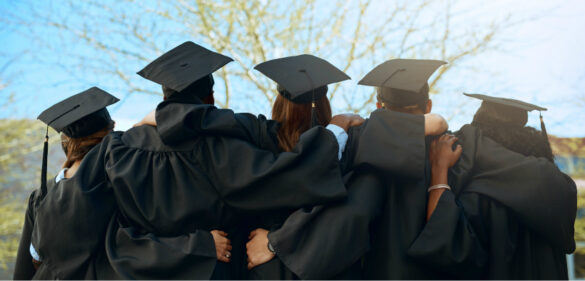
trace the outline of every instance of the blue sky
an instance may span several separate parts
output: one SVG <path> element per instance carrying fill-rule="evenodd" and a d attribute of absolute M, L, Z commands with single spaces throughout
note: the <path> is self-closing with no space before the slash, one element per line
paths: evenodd
<path fill-rule="evenodd" d="M 488 21 L 495 17 L 509 13 L 520 17 L 534 15 L 538 17 L 506 31 L 499 51 L 491 51 L 466 61 L 441 81 L 444 91 L 433 97 L 434 111 L 448 117 L 453 130 L 470 121 L 479 102 L 461 96 L 464 91 L 517 98 L 546 107 L 548 111 L 543 114 L 550 134 L 568 137 L 585 137 L 585 106 L 585 8 L 585 1 L 478 1 L 454 1 L 454 10 L 466 14 L 454 24 L 453 29 L 469 28 L 465 19 L 476 19 Z M 110 90 L 114 95 L 120 86 L 107 79 L 107 75 L 99 74 L 73 77 L 58 67 L 37 62 L 31 52 L 48 57 L 55 56 L 67 65 L 67 55 L 38 47 L 35 39 L 30 37 L 30 30 L 44 27 L 40 26 L 25 27 L 21 24 L 0 27 L 0 66 L 5 68 L 0 77 L 11 82 L 8 87 L 0 91 L 2 100 L 13 92 L 15 102 L 2 108 L 0 118 L 34 118 L 45 108 L 69 96 L 94 85 Z M 118 129 L 126 129 L 154 107 L 160 100 L 160 96 L 133 94 L 124 96 L 123 102 L 111 107 L 112 114 L 118 123 Z M 355 84 L 365 73 L 364 67 L 357 67 L 347 71 L 354 80 L 341 83 L 349 91 L 362 92 L 371 90 Z M 268 107 L 257 107 L 252 99 L 247 98 L 233 107 L 239 111 L 268 114 Z M 0 17 L 9 19 L 12 10 L 21 6 L 17 1 L 0 2 Z M 156 92 L 160 88 L 156 85 L 144 80 L 132 73 L 127 73 L 133 80 Z M 83 54 L 102 59 L 105 55 L 81 48 L 76 54 Z M 538 113 L 530 113 L 529 124 L 538 128 Z M 141 62 L 126 62 L 130 69 L 138 70 L 143 66 Z M 176 38 L 164 44 L 169 47 L 184 39 Z M 42 1 L 37 5 L 58 5 L 58 2 Z M 83 19 L 71 18 L 75 24 L 83 24 Z M 49 40 L 54 36 L 65 36 L 60 34 L 46 34 Z M 336 100 L 337 108 L 343 107 L 340 100 Z M 378 1 L 376 5 L 385 5 L 385 1 Z M 154 59 L 156 54 L 146 54 Z M 23 50 L 27 51 L 15 57 Z"/>

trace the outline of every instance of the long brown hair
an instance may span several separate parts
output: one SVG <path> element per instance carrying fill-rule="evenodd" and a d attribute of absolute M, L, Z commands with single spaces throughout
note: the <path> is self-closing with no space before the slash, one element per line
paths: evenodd
<path fill-rule="evenodd" d="M 65 135 L 66 134 L 61 134 L 61 144 L 64 151 L 66 155 L 66 160 L 62 167 L 65 168 L 70 168 L 77 160 L 82 160 L 85 156 L 93 147 L 101 142 L 103 138 L 107 135 L 113 130 L 114 126 L 114 122 L 111 122 L 109 125 L 98 131 L 90 135 L 85 137 L 75 138 L 71 138 Z"/>
<path fill-rule="evenodd" d="M 290 101 L 280 95 L 278 95 L 272 109 L 272 119 L 277 121 L 281 124 L 277 136 L 280 148 L 284 151 L 291 151 L 298 141 L 300 137 L 300 135 L 311 128 L 311 104 L 297 104 Z M 316 101 L 317 120 L 319 125 L 326 126 L 331 121 L 332 115 L 330 104 L 326 95 L 320 99 Z"/>

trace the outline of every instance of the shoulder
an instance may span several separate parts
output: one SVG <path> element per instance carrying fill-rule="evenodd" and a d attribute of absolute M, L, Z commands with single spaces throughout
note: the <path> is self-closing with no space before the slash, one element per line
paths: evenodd
<path fill-rule="evenodd" d="M 152 126 L 145 125 L 132 128 L 125 132 L 120 132 L 112 136 L 112 146 L 121 149 L 130 149 L 155 152 L 189 151 L 193 149 L 196 139 L 191 139 L 172 145 L 166 145 L 162 140 L 156 128 Z"/>

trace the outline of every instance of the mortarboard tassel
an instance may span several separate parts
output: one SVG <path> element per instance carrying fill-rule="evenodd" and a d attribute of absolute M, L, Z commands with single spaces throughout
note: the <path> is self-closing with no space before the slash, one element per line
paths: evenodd
<path fill-rule="evenodd" d="M 317 126 L 318 125 L 318 121 L 316 108 L 316 104 L 314 100 L 315 99 L 313 99 L 311 111 L 311 127 Z M 313 92 L 313 96 L 314 98 L 314 94 Z M 313 91 L 314 93 L 314 90 Z"/>
<path fill-rule="evenodd" d="M 48 133 L 48 126 L 47 126 L 44 144 L 43 151 L 42 165 L 41 178 L 41 199 L 42 197 L 43 199 L 47 192 L 47 168 L 48 148 L 48 142 L 49 138 Z"/>
<path fill-rule="evenodd" d="M 543 119 L 542 114 L 540 111 L 540 116 L 541 130 L 543 135 L 546 139 L 548 142 L 548 136 L 545 125 Z"/>
<path fill-rule="evenodd" d="M 315 94 L 315 89 L 314 84 L 311 78 L 307 73 L 305 69 L 298 70 L 306 75 L 305 76 L 308 78 L 308 79 L 312 89 L 312 96 L 311 119 L 311 127 L 313 127 L 319 125 L 318 122 L 316 105 Z"/>

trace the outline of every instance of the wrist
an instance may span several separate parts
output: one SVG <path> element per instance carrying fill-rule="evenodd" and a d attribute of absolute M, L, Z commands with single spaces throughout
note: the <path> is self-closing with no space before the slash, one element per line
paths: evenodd
<path fill-rule="evenodd" d="M 432 167 L 431 168 L 431 185 L 443 184 L 447 184 L 448 176 L 448 169 L 447 167 L 439 166 L 434 166 Z"/>
<path fill-rule="evenodd" d="M 274 248 L 270 242 L 269 240 L 267 243 L 267 247 L 270 252 L 274 255 L 276 254 L 276 252 Z"/>

